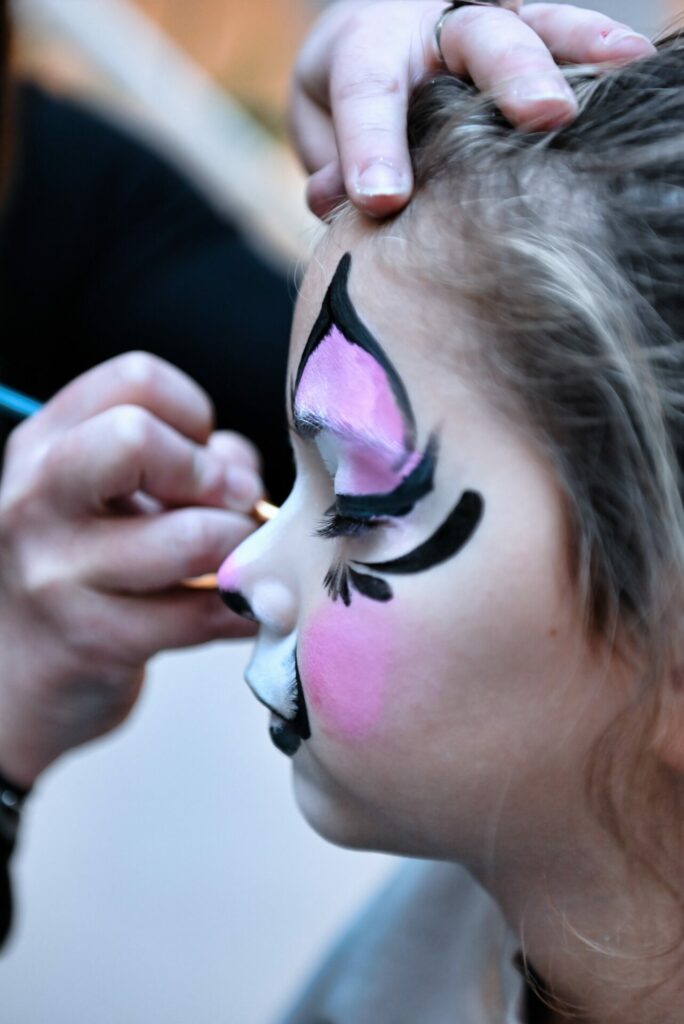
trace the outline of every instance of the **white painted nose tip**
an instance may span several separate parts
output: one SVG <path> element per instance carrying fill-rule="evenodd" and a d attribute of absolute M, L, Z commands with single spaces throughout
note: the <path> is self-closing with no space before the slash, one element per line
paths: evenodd
<path fill-rule="evenodd" d="M 256 619 L 268 630 L 280 635 L 286 635 L 291 633 L 295 627 L 297 610 L 294 594 L 281 580 L 265 578 L 256 582 L 253 586 L 250 596 L 250 603 Z"/>

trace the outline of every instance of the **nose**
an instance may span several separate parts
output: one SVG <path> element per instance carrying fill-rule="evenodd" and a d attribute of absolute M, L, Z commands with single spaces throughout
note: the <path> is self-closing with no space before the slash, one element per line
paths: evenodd
<path fill-rule="evenodd" d="M 286 516 L 284 508 L 273 520 L 263 526 L 243 542 L 224 562 L 218 571 L 218 585 L 221 598 L 232 611 L 241 616 L 257 622 L 269 632 L 285 637 L 295 629 L 297 617 L 296 591 L 290 561 L 283 553 L 291 549 L 291 545 L 285 543 Z"/>
<path fill-rule="evenodd" d="M 305 698 L 299 679 L 296 654 L 296 633 L 298 614 L 296 573 L 302 569 L 297 564 L 296 553 L 302 554 L 301 520 L 285 504 L 277 516 L 254 533 L 225 560 L 218 573 L 219 591 L 225 603 L 236 613 L 257 621 L 260 625 L 259 636 L 245 676 L 248 685 L 259 701 L 272 711 L 270 733 L 274 744 L 284 753 L 292 757 L 303 741 L 311 737 Z"/>

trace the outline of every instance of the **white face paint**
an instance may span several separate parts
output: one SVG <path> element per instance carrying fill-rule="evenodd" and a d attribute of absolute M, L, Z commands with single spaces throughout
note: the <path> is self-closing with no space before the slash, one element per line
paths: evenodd
<path fill-rule="evenodd" d="M 296 634 L 292 633 L 285 637 L 281 637 L 262 626 L 255 649 L 245 674 L 248 685 L 258 700 L 283 718 L 289 720 L 295 717 L 297 710 L 297 685 L 295 667 Z"/>
<path fill-rule="evenodd" d="M 244 678 L 258 700 L 273 712 L 270 729 L 274 744 L 290 756 L 310 734 L 306 704 L 297 672 L 296 653 L 298 614 L 296 595 L 292 587 L 286 584 L 282 575 L 283 563 L 289 562 L 296 548 L 283 542 L 285 536 L 290 538 L 293 531 L 309 536 L 311 525 L 301 523 L 301 504 L 298 496 L 300 490 L 296 487 L 275 518 L 255 532 L 223 564 L 218 575 L 218 584 L 224 601 L 235 610 L 255 618 L 260 624 L 259 638 Z"/>

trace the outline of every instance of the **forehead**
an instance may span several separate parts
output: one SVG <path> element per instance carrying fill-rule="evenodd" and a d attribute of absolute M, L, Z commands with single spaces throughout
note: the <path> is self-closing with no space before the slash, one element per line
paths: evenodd
<path fill-rule="evenodd" d="M 420 370 L 428 339 L 435 336 L 435 325 L 441 321 L 444 329 L 448 319 L 447 305 L 426 280 L 417 281 L 407 241 L 400 236 L 389 236 L 374 226 L 367 227 L 350 219 L 330 229 L 318 247 L 309 265 L 300 289 L 294 317 L 290 351 L 290 378 L 295 378 L 300 361 L 334 275 L 345 253 L 350 253 L 351 263 L 347 284 L 347 292 L 354 311 L 364 326 L 397 365 L 400 373 L 414 376 Z"/>

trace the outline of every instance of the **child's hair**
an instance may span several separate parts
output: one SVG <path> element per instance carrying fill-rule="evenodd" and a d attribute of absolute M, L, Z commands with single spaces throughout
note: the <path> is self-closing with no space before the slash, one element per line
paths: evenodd
<path fill-rule="evenodd" d="M 599 742 L 590 769 L 589 790 L 603 821 L 640 868 L 652 872 L 682 909 L 682 786 L 654 753 L 654 741 L 681 677 L 682 589 L 684 581 L 684 520 L 682 504 L 682 462 L 684 446 L 684 32 L 662 40 L 655 56 L 621 68 L 568 71 L 581 110 L 575 123 L 548 134 L 514 130 L 473 87 L 446 76 L 420 86 L 411 103 L 409 131 L 416 181 L 416 198 L 390 229 L 409 239 L 417 267 L 473 315 L 490 381 L 502 383 L 553 461 L 567 501 L 572 568 L 585 602 L 589 636 L 608 638 L 617 654 L 638 669 L 639 686 L 630 709 Z M 638 958 L 676 950 L 682 933 L 661 946 L 639 951 Z"/>

